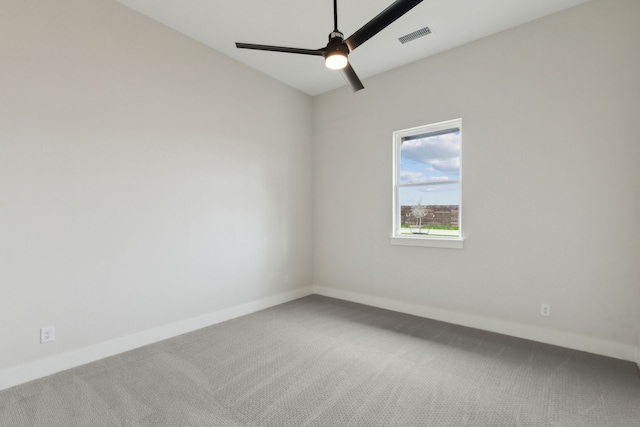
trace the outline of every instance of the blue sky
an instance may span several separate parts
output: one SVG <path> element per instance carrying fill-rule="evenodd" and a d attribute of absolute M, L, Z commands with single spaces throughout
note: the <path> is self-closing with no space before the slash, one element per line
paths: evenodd
<path fill-rule="evenodd" d="M 460 180 L 460 155 L 461 149 L 460 132 L 446 134 L 402 141 L 401 151 L 400 184 L 417 184 L 421 183 L 438 184 L 415 187 L 404 187 L 400 189 L 400 205 L 415 205 L 419 202 L 423 205 L 459 205 L 459 184 L 453 182 Z"/>

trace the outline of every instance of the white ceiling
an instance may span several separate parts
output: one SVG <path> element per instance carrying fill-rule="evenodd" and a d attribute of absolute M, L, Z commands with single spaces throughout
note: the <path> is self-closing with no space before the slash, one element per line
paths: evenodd
<path fill-rule="evenodd" d="M 323 57 L 239 49 L 234 46 L 238 42 L 316 49 L 326 46 L 329 34 L 333 29 L 333 0 L 116 0 L 121 3 L 170 27 L 310 95 L 316 95 L 346 85 L 339 72 L 329 70 L 323 65 Z M 590 0 L 425 0 L 412 10 L 352 52 L 349 56 L 349 60 L 366 88 L 369 77 L 400 66 L 585 2 Z M 338 26 L 346 38 L 391 4 L 394 0 L 338 0 Z M 425 27 L 431 28 L 432 34 L 403 45 L 398 41 L 399 37 Z"/>

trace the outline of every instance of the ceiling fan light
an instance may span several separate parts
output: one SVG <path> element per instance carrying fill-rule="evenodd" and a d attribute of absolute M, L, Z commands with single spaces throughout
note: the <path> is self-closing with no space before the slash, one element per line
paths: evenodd
<path fill-rule="evenodd" d="M 335 51 L 337 52 L 333 52 L 325 57 L 325 64 L 329 69 L 336 70 L 342 69 L 346 67 L 348 63 L 347 55 L 339 51 Z"/>

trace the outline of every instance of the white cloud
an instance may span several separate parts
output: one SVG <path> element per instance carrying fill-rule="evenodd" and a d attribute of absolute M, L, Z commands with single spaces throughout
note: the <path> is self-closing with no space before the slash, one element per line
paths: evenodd
<path fill-rule="evenodd" d="M 432 159 L 429 163 L 433 168 L 440 171 L 451 172 L 455 172 L 460 170 L 460 160 L 459 156 L 454 158 L 446 159 Z"/>
<path fill-rule="evenodd" d="M 450 178 L 446 176 L 426 176 L 423 172 L 407 171 L 402 171 L 400 174 L 400 179 L 401 183 L 406 184 L 430 183 L 437 182 L 444 182 L 450 180 Z"/>
<path fill-rule="evenodd" d="M 460 167 L 460 139 L 458 134 L 447 134 L 445 135 L 435 136 L 419 139 L 404 141 L 402 145 L 402 155 L 403 159 L 412 160 L 419 163 L 428 164 L 436 170 L 449 173 L 459 171 Z"/>

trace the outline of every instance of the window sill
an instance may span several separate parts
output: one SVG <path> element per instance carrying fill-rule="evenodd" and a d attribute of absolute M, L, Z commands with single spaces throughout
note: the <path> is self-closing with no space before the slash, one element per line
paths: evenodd
<path fill-rule="evenodd" d="M 440 238 L 434 237 L 403 237 L 393 236 L 389 239 L 392 245 L 409 246 L 415 246 L 439 248 L 458 249 L 463 249 L 463 238 L 450 238 L 444 237 Z"/>

